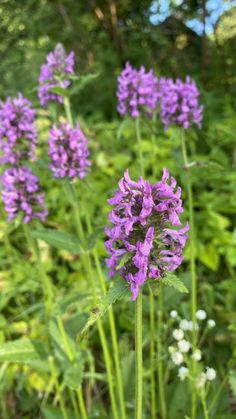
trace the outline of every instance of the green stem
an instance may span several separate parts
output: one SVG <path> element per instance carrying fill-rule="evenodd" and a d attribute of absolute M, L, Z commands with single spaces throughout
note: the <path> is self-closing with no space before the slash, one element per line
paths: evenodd
<path fill-rule="evenodd" d="M 71 126 L 72 128 L 73 126 L 73 120 L 71 111 L 70 102 L 68 98 L 64 98 L 64 107 L 66 115 L 67 118 Z"/>
<path fill-rule="evenodd" d="M 157 342 L 158 362 L 157 366 L 158 370 L 158 378 L 159 396 L 160 400 L 161 416 L 162 419 L 166 419 L 166 404 L 165 397 L 164 384 L 163 367 L 162 356 L 163 358 L 162 349 L 162 332 L 163 324 L 162 320 L 163 306 L 163 290 L 161 284 L 160 284 L 159 303 L 158 311 L 157 334 Z"/>
<path fill-rule="evenodd" d="M 116 374 L 117 378 L 117 382 L 119 401 L 121 412 L 121 418 L 126 419 L 125 405 L 124 396 L 124 392 L 121 373 L 119 353 L 117 335 L 114 314 L 111 306 L 108 311 L 109 324 L 110 326 L 112 342 Z M 98 255 L 97 251 L 95 248 L 93 251 L 93 256 L 98 275 L 100 286 L 102 290 L 103 294 L 105 294 L 107 290 L 106 284 L 102 269 Z M 86 213 L 86 221 L 88 229 L 89 234 L 92 234 L 92 228 L 90 220 L 88 213 Z"/>
<path fill-rule="evenodd" d="M 204 414 L 204 418 L 207 419 L 209 419 L 208 411 L 207 408 L 205 395 L 205 391 L 202 391 L 201 394 L 201 400 Z"/>
<path fill-rule="evenodd" d="M 66 353 L 68 358 L 72 365 L 75 359 L 75 357 L 71 349 L 66 333 L 61 316 L 57 316 L 57 322 L 58 326 L 62 339 L 64 347 Z M 83 394 L 81 388 L 78 391 L 79 395 L 80 395 L 79 399 L 79 403 L 83 419 L 88 419 L 87 415 L 83 398 Z M 76 418 L 76 419 L 80 417 L 78 412 L 76 400 L 73 392 L 70 388 L 70 396 L 75 414 Z M 82 410 L 81 408 L 82 405 Z"/>
<path fill-rule="evenodd" d="M 154 300 L 154 296 L 151 289 L 150 290 L 149 308 L 150 324 L 150 358 L 151 380 L 151 415 L 152 419 L 156 419 L 156 392 L 155 371 L 155 321 Z"/>
<path fill-rule="evenodd" d="M 135 124 L 136 134 L 138 145 L 137 143 L 139 156 L 140 172 L 141 176 L 144 177 L 145 175 L 144 168 L 143 157 L 142 150 L 142 146 L 140 130 L 140 119 L 138 118 L 135 119 Z"/>
<path fill-rule="evenodd" d="M 98 330 L 101 343 L 107 372 L 109 392 L 110 396 L 113 414 L 113 419 L 118 419 L 118 413 L 115 396 L 114 389 L 114 384 L 113 380 L 111 359 L 105 334 L 102 323 L 99 318 L 97 322 L 98 326 Z M 85 270 L 88 274 L 88 278 L 90 281 L 92 289 L 93 301 L 95 305 L 96 302 L 96 282 L 95 282 L 93 270 L 90 258 L 88 254 L 84 254 L 81 258 Z M 82 225 L 80 215 L 78 208 L 75 194 L 73 188 L 71 189 L 73 196 L 73 210 L 75 215 L 77 230 L 80 239 L 83 244 L 85 237 Z M 69 98 L 64 98 L 64 105 L 65 111 L 67 118 L 73 128 L 73 122 Z"/>
<path fill-rule="evenodd" d="M 143 419 L 142 410 L 142 398 L 143 376 L 143 370 L 142 347 L 142 292 L 141 288 L 139 294 L 135 302 L 135 353 L 136 375 L 136 389 L 135 412 L 135 419 Z"/>
<path fill-rule="evenodd" d="M 29 248 L 32 252 L 37 265 L 38 272 L 42 283 L 42 287 L 43 291 L 45 306 L 47 317 L 50 317 L 51 312 L 53 304 L 53 292 L 51 283 L 48 277 L 45 272 L 44 268 L 41 261 L 40 255 L 40 251 L 37 245 L 36 241 L 32 236 L 28 225 L 23 223 L 23 228 L 27 243 Z"/>
<path fill-rule="evenodd" d="M 74 393 L 74 391 L 73 390 L 69 388 L 69 393 L 70 397 L 74 412 L 75 416 L 76 419 L 80 419 L 80 418 L 77 405 L 76 399 Z"/>
<path fill-rule="evenodd" d="M 68 417 L 64 402 L 62 395 L 61 387 L 60 387 L 55 366 L 53 357 L 51 356 L 49 356 L 49 364 L 52 376 L 57 393 L 59 400 L 60 405 L 63 416 L 64 419 L 68 419 Z"/>
<path fill-rule="evenodd" d="M 77 392 L 78 400 L 81 413 L 82 417 L 82 419 L 88 419 L 88 417 L 86 411 L 86 407 L 84 401 L 82 390 L 81 387 Z"/>
<path fill-rule="evenodd" d="M 118 413 L 115 396 L 114 389 L 114 384 L 112 370 L 111 358 L 103 326 L 101 319 L 98 319 L 97 323 L 98 325 L 98 330 L 103 352 L 106 368 L 108 380 L 108 384 L 113 414 L 114 419 L 118 419 Z M 90 282 L 91 286 L 93 299 L 93 303 L 96 304 L 96 282 L 95 282 L 93 270 L 90 258 L 88 254 L 83 254 L 81 258 L 84 268 L 88 275 L 88 278 Z M 85 236 L 80 218 L 80 214 L 77 207 L 73 206 L 73 210 L 76 211 L 77 229 L 78 234 L 80 239 L 83 245 Z M 74 202 L 76 202 L 76 198 L 74 195 Z M 74 192 L 72 188 L 73 194 Z"/>
<path fill-rule="evenodd" d="M 181 140 L 182 146 L 182 153 L 183 157 L 184 165 L 187 171 L 187 181 L 188 203 L 189 214 L 190 232 L 190 238 L 189 236 L 190 244 L 190 257 L 191 279 L 191 296 L 192 318 L 193 325 L 192 338 L 192 346 L 194 351 L 196 347 L 196 341 L 197 337 L 196 332 L 196 317 L 197 305 L 196 282 L 196 278 L 195 245 L 194 220 L 193 196 L 190 169 L 188 169 L 188 159 L 184 131 L 182 130 Z M 196 390 L 195 385 L 193 379 L 192 390 L 192 419 L 196 419 Z M 195 378 L 196 366 L 196 362 L 193 358 L 192 363 L 192 374 Z"/>

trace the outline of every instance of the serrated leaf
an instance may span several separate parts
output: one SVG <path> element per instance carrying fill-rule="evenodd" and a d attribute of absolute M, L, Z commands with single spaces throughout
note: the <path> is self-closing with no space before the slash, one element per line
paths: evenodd
<path fill-rule="evenodd" d="M 122 268 L 125 264 L 133 255 L 132 253 L 126 252 L 121 258 L 116 268 L 117 271 Z"/>
<path fill-rule="evenodd" d="M 60 86 L 56 86 L 49 89 L 49 91 L 53 93 L 63 97 L 65 98 L 69 98 L 70 95 L 69 90 L 64 88 Z"/>
<path fill-rule="evenodd" d="M 83 252 L 83 248 L 81 246 L 80 241 L 77 237 L 70 234 L 64 232 L 51 229 L 39 229 L 41 230 L 36 230 L 32 231 L 32 236 L 36 238 L 44 241 L 50 245 L 60 250 L 66 250 L 71 253 L 77 255 L 82 253 Z"/>
<path fill-rule="evenodd" d="M 174 288 L 178 291 L 182 293 L 187 293 L 189 292 L 182 281 L 175 275 L 173 273 L 167 272 L 165 276 L 161 280 L 163 284 Z"/>
<path fill-rule="evenodd" d="M 22 363 L 28 363 L 33 360 L 37 360 L 40 358 L 39 355 L 31 341 L 27 339 L 18 339 L 20 340 L 11 341 L 0 345 L 0 362 L 9 361 L 7 362 Z"/>
<path fill-rule="evenodd" d="M 123 298 L 128 295 L 129 295 L 130 291 L 129 287 L 125 280 L 121 279 L 117 279 L 112 287 L 107 293 L 107 294 L 102 297 L 98 306 L 92 310 L 92 311 L 86 324 L 81 333 L 82 334 L 90 327 L 100 318 L 105 314 L 108 309 L 114 302 Z"/>

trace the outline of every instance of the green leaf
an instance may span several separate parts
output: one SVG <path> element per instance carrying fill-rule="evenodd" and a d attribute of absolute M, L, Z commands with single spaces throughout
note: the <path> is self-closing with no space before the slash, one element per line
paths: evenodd
<path fill-rule="evenodd" d="M 216 272 L 219 266 L 220 260 L 219 254 L 217 249 L 216 248 L 216 247 L 211 244 L 208 244 L 204 246 L 202 245 L 200 249 L 198 257 L 201 262 L 206 266 L 215 272 Z"/>
<path fill-rule="evenodd" d="M 234 398 L 236 398 L 236 375 L 234 371 L 230 371 L 229 376 L 229 382 L 230 388 L 233 394 Z"/>
<path fill-rule="evenodd" d="M 89 84 L 95 80 L 99 75 L 99 73 L 95 73 L 93 74 L 89 74 L 82 76 L 77 76 L 74 78 L 73 76 L 73 79 L 76 79 L 76 82 L 75 82 L 70 90 L 71 90 L 71 94 L 74 94 L 86 87 Z"/>
<path fill-rule="evenodd" d="M 51 229 L 39 229 L 41 230 L 36 230 L 32 231 L 32 236 L 36 238 L 44 241 L 50 245 L 60 250 L 66 250 L 71 253 L 77 255 L 82 253 L 83 251 L 79 240 L 77 237 L 64 232 Z"/>
<path fill-rule="evenodd" d="M 3 361 L 18 363 L 28 363 L 33 360 L 36 360 L 40 358 L 39 355 L 34 346 L 30 340 L 23 338 L 25 339 L 21 339 L 4 343 L 0 345 L 0 362 L 5 362 Z"/>
<path fill-rule="evenodd" d="M 80 356 L 77 361 L 77 362 L 69 366 L 64 373 L 64 382 L 67 386 L 73 390 L 77 390 L 80 388 L 82 381 L 83 378 L 84 362 L 83 358 Z"/>
<path fill-rule="evenodd" d="M 64 88 L 60 86 L 56 86 L 49 89 L 49 91 L 53 93 L 63 97 L 64 98 L 69 98 L 70 95 L 69 90 Z"/>
<path fill-rule="evenodd" d="M 166 272 L 165 276 L 161 279 L 162 283 L 166 285 L 174 288 L 178 291 L 182 293 L 188 293 L 188 290 L 183 283 L 177 276 L 172 273 L 168 272 Z"/>
<path fill-rule="evenodd" d="M 43 415 L 44 419 L 64 419 L 64 417 L 61 411 L 61 408 L 56 407 L 52 406 L 47 406 L 42 408 Z M 75 417 L 72 411 L 67 408 L 66 410 L 67 412 L 67 418 L 70 419 L 74 419 Z"/>
<path fill-rule="evenodd" d="M 117 271 L 123 267 L 126 263 L 133 255 L 134 254 L 130 253 L 126 252 L 121 258 L 116 268 Z"/>
<path fill-rule="evenodd" d="M 81 333 L 82 334 L 90 327 L 101 317 L 105 314 L 108 309 L 114 302 L 123 298 L 128 295 L 129 295 L 130 291 L 128 285 L 124 279 L 117 279 L 112 287 L 101 299 L 99 305 L 92 310 L 89 317 L 87 322 Z"/>
<path fill-rule="evenodd" d="M 93 233 L 89 235 L 86 241 L 86 250 L 92 250 L 95 246 L 98 239 L 100 237 L 104 234 L 104 228 L 97 228 Z"/>

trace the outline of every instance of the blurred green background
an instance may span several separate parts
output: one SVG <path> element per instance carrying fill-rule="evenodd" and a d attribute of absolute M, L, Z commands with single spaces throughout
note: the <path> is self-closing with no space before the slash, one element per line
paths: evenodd
<path fill-rule="evenodd" d="M 209 417 L 216 419 L 236 418 L 236 315 L 235 311 L 236 297 L 236 139 L 236 6 L 234 1 L 202 0 L 179 1 L 117 0 L 56 1 L 36 0 L 0 0 L 0 97 L 14 96 L 19 91 L 32 100 L 35 107 L 40 131 L 39 160 L 32 166 L 35 173 L 40 176 L 40 184 L 45 191 L 49 215 L 45 227 L 74 233 L 73 216 L 60 182 L 56 181 L 48 169 L 47 148 L 46 142 L 51 121 L 49 112 L 40 110 L 36 89 L 39 70 L 49 51 L 53 50 L 58 42 L 63 43 L 67 51 L 75 50 L 77 74 L 98 73 L 98 77 L 72 97 L 74 115 L 78 118 L 89 141 L 92 164 L 92 170 L 77 197 L 82 206 L 82 218 L 87 211 L 90 215 L 95 229 L 104 230 L 109 209 L 107 199 L 111 197 L 125 169 L 129 166 L 132 177 L 137 177 L 137 147 L 133 122 L 129 120 L 121 121 L 116 111 L 116 96 L 117 78 L 127 59 L 136 67 L 143 65 L 154 69 L 157 75 L 185 78 L 187 73 L 196 80 L 201 92 L 200 102 L 205 106 L 202 130 L 193 128 L 187 132 L 187 142 L 191 160 L 198 163 L 191 169 L 193 181 L 196 230 L 196 246 L 199 308 L 204 308 L 218 325 L 204 340 L 205 362 L 217 369 L 217 378 L 209 395 L 210 403 L 219 388 L 220 392 Z M 0 258 L 1 262 L 0 283 L 0 344 L 24 337 L 44 344 L 51 339 L 61 378 L 64 372 L 54 325 L 44 325 L 41 286 L 19 222 L 6 223 L 6 215 L 1 205 Z M 0 401 L 4 419 L 31 418 L 60 419 L 60 412 L 54 409 L 56 397 L 50 384 L 47 359 L 48 353 L 44 347 L 40 362 L 15 363 L 6 361 L 1 366 Z M 66 331 L 72 339 L 76 337 L 78 325 L 86 318 L 91 307 L 88 285 L 80 270 L 81 266 L 79 258 L 63 250 L 57 250 L 40 241 L 44 267 L 56 290 L 56 308 L 64 317 Z M 167 166 L 183 188 L 184 220 L 188 219 L 186 199 L 185 174 L 182 169 L 179 132 L 172 128 L 165 134 L 161 125 L 157 124 L 155 144 L 150 141 L 150 128 L 143 123 L 141 127 L 146 174 L 152 182 L 152 165 L 155 160 L 159 179 L 163 167 Z M 97 333 L 95 327 L 81 348 L 87 353 L 84 383 L 87 405 L 90 409 L 90 418 L 111 418 L 107 405 L 104 365 Z M 116 316 L 127 410 L 132 418 L 134 391 L 133 305 L 126 301 L 115 305 Z M 166 379 L 166 391 L 170 419 L 182 419 L 190 407 L 185 383 L 180 382 L 173 370 L 171 377 Z M 190 298 L 167 289 L 164 296 L 165 310 L 165 322 L 169 324 L 169 311 L 176 308 L 184 318 L 190 315 Z M 145 382 L 149 380 L 148 344 L 150 336 L 147 322 L 144 328 Z M 190 289 L 189 250 L 187 245 L 184 265 L 179 269 L 181 278 Z M 103 244 L 105 237 L 102 232 L 98 238 L 96 245 L 105 270 L 106 253 Z M 145 387 L 145 418 L 150 418 L 150 387 Z M 171 328 L 165 330 L 165 365 L 169 365 L 166 353 L 171 339 Z M 144 322 L 148 319 L 148 297 L 144 296 Z M 0 350 L 0 361 L 5 359 Z M 68 403 L 68 394 L 65 389 L 65 398 Z M 200 409 L 198 419 L 203 417 Z M 93 375 L 95 369 L 99 377 Z M 105 316 L 105 329 L 108 323 Z"/>

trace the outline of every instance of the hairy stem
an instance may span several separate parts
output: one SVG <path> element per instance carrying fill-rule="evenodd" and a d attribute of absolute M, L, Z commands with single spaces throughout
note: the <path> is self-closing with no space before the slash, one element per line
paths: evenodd
<path fill-rule="evenodd" d="M 189 236 L 190 243 L 190 257 L 191 279 L 191 307 L 193 327 L 192 334 L 192 343 L 193 351 L 196 347 L 196 342 L 197 338 L 196 331 L 196 319 L 197 303 L 196 280 L 196 271 L 195 250 L 195 246 L 194 219 L 193 196 L 192 189 L 191 174 L 189 169 L 187 169 L 187 182 L 188 204 L 189 213 L 190 233 L 190 238 Z M 182 145 L 182 153 L 184 165 L 187 168 L 188 166 L 188 159 L 186 146 L 185 139 L 185 134 L 183 129 L 182 131 L 181 139 Z M 192 390 L 192 419 L 196 419 L 196 390 L 195 385 L 193 379 Z M 192 374 L 195 378 L 196 368 L 196 361 L 192 358 Z"/>
<path fill-rule="evenodd" d="M 115 321 L 114 315 L 112 306 L 108 311 L 109 324 L 110 326 L 112 342 L 116 374 L 117 378 L 117 382 L 119 401 L 121 413 L 121 418 L 126 419 L 125 404 L 124 397 L 124 393 L 122 379 L 120 363 L 118 344 Z M 105 294 L 107 290 L 106 284 L 101 265 L 98 254 L 95 248 L 92 253 L 97 271 L 98 277 L 103 294 Z M 92 228 L 88 213 L 86 213 L 86 221 L 88 229 L 89 234 L 92 234 Z"/>
<path fill-rule="evenodd" d="M 138 145 L 138 153 L 139 157 L 140 171 L 141 176 L 144 177 L 145 173 L 144 172 L 144 164 L 143 160 L 142 147 L 140 131 L 140 120 L 141 119 L 137 118 L 135 120 L 135 126 L 136 134 Z"/>
<path fill-rule="evenodd" d="M 163 291 L 161 283 L 160 285 L 160 291 L 158 301 L 158 312 L 157 333 L 157 343 L 158 361 L 157 365 L 158 371 L 158 379 L 159 395 L 160 403 L 161 417 L 162 419 L 166 419 L 166 412 L 167 414 L 166 407 L 165 394 L 164 381 L 163 366 L 162 355 L 163 357 L 162 348 L 162 337 L 163 323 L 162 319 L 163 313 Z"/>
<path fill-rule="evenodd" d="M 136 301 L 135 302 L 135 353 L 136 375 L 136 389 L 135 412 L 135 419 L 143 419 L 142 410 L 142 398 L 143 376 L 143 370 L 142 347 L 142 291 L 141 288 Z"/>

